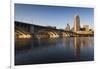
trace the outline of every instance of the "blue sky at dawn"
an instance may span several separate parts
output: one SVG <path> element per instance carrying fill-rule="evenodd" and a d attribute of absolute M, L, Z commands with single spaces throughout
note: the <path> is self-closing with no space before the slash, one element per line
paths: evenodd
<path fill-rule="evenodd" d="M 85 24 L 90 25 L 88 26 L 93 27 L 94 23 L 94 9 L 92 8 L 76 7 L 60 6 L 52 6 L 42 5 L 26 4 L 15 4 L 15 18 L 14 16 L 15 21 L 19 21 L 33 24 L 47 26 L 56 26 L 58 28 L 65 29 L 68 22 L 72 29 L 74 22 L 74 16 L 78 14 L 80 17 L 80 22 L 81 26 Z"/>

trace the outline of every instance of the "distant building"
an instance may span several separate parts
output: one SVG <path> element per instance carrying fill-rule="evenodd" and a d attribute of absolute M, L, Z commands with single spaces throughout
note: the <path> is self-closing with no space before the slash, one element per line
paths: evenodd
<path fill-rule="evenodd" d="M 80 31 L 80 19 L 79 15 L 75 15 L 74 20 L 74 32 Z"/>
<path fill-rule="evenodd" d="M 86 30 L 84 31 L 89 31 L 89 25 L 83 25 L 83 28 Z"/>
<path fill-rule="evenodd" d="M 71 25 L 67 24 L 66 29 L 66 31 L 70 31 L 70 26 Z"/>

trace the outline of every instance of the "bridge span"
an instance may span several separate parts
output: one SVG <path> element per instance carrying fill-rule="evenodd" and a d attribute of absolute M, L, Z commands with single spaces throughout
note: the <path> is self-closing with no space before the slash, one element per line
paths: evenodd
<path fill-rule="evenodd" d="M 74 32 L 69 31 L 66 31 L 62 29 L 56 29 L 56 27 L 47 26 L 43 26 L 32 24 L 25 23 L 21 22 L 15 21 L 15 37 L 18 38 L 25 37 L 25 36 L 29 37 L 38 38 L 50 38 L 63 37 L 69 37 L 74 34 L 72 33 Z"/>
<path fill-rule="evenodd" d="M 43 26 L 32 24 L 21 22 L 15 21 L 15 38 L 36 38 L 40 39 L 41 38 L 51 38 L 64 37 L 69 37 L 74 36 L 85 35 L 81 33 L 80 35 L 80 33 L 76 33 L 71 31 L 67 31 L 63 29 L 58 29 L 55 27 L 47 26 Z M 89 33 L 88 35 L 90 35 Z M 86 33 L 86 35 L 87 35 L 87 34 Z"/>

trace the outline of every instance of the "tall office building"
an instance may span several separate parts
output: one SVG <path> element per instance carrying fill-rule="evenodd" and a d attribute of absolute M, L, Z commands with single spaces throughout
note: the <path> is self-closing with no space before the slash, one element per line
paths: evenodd
<path fill-rule="evenodd" d="M 79 15 L 75 15 L 74 18 L 74 32 L 80 31 L 80 19 Z"/>

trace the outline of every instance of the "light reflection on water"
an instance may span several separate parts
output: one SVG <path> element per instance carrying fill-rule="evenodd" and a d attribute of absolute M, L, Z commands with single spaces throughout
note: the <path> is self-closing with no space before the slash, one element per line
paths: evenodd
<path fill-rule="evenodd" d="M 17 65 L 32 64 L 50 63 L 63 62 L 67 62 L 82 61 L 90 61 L 94 59 L 94 38 L 92 37 L 71 37 L 69 38 L 60 38 L 44 39 L 28 39 L 16 40 L 15 43 L 15 64 Z"/>

